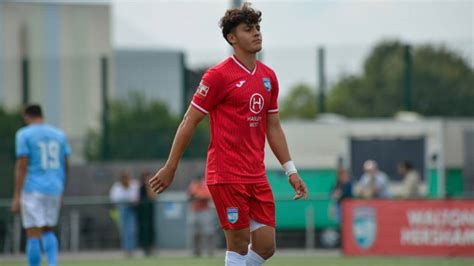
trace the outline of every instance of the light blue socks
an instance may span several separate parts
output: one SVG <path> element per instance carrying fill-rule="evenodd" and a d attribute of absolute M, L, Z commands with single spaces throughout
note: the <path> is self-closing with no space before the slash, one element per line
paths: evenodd
<path fill-rule="evenodd" d="M 57 266 L 58 249 L 59 249 L 58 245 L 58 241 L 56 236 L 53 231 L 48 231 L 42 234 L 42 245 L 48 261 L 48 265 L 51 266 Z"/>
<path fill-rule="evenodd" d="M 27 240 L 26 251 L 27 255 L 28 263 L 29 266 L 39 266 L 41 262 L 41 251 L 40 240 L 36 238 L 30 238 Z"/>

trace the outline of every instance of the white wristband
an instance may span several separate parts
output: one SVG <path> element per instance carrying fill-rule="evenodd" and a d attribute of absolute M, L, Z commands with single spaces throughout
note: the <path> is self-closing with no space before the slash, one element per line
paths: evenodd
<path fill-rule="evenodd" d="M 284 169 L 285 173 L 288 177 L 293 174 L 297 173 L 297 170 L 295 165 L 293 161 L 290 160 L 282 165 L 283 169 Z"/>

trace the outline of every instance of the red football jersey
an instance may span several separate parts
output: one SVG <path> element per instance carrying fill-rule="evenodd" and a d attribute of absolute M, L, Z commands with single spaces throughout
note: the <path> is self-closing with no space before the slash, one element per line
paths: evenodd
<path fill-rule="evenodd" d="M 191 103 L 193 107 L 205 114 L 209 114 L 210 120 L 211 135 L 207 158 L 206 171 L 206 184 L 233 183 L 256 183 L 265 182 L 264 150 L 266 135 L 266 125 L 267 113 L 278 113 L 277 99 L 279 90 L 276 75 L 269 67 L 258 61 L 254 69 L 250 71 L 233 55 L 221 63 L 207 70 L 203 77 Z"/>

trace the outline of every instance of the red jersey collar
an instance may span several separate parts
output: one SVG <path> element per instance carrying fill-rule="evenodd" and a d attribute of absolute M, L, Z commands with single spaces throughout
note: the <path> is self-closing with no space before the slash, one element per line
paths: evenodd
<path fill-rule="evenodd" d="M 253 70 L 249 70 L 248 68 L 243 65 L 244 64 L 240 62 L 235 55 L 232 55 L 231 57 L 236 64 L 240 67 L 246 72 L 251 75 L 254 75 L 256 71 L 257 67 L 257 61 Z"/>

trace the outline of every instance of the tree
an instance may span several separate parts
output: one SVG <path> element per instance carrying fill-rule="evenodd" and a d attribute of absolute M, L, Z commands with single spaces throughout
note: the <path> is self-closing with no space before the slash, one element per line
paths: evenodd
<path fill-rule="evenodd" d="M 413 81 L 414 94 L 413 95 L 415 111 L 428 116 L 434 116 L 438 115 L 445 116 L 474 116 L 474 70 L 469 66 L 465 60 L 445 48 L 435 48 L 428 46 L 421 46 L 415 50 L 413 73 L 414 78 Z"/>
<path fill-rule="evenodd" d="M 130 96 L 127 101 L 121 100 L 116 101 L 111 104 L 109 125 L 110 135 L 108 142 L 110 149 L 111 159 L 115 160 L 119 159 L 128 160 L 159 159 L 166 159 L 171 148 L 174 136 L 181 119 L 170 114 L 166 105 L 159 101 L 147 102 L 144 97 L 135 94 Z M 208 143 L 208 127 L 204 121 L 197 129 L 184 157 L 205 157 Z M 90 160 L 97 160 L 101 159 L 101 150 L 97 147 L 102 147 L 103 136 L 92 131 L 89 135 L 86 147 L 86 157 Z"/>
<path fill-rule="evenodd" d="M 404 44 L 398 41 L 385 41 L 376 46 L 364 63 L 364 73 L 360 76 L 352 76 L 344 77 L 334 85 L 328 96 L 328 111 L 341 114 L 351 117 L 369 117 L 373 116 L 384 117 L 392 116 L 398 111 L 403 110 L 403 82 L 404 60 L 403 56 Z M 461 57 L 445 48 L 440 48 L 424 45 L 412 49 L 413 66 L 412 81 L 413 111 L 428 116 L 474 116 L 474 87 L 474 71 Z"/>
<path fill-rule="evenodd" d="M 307 85 L 303 84 L 299 84 L 291 89 L 291 91 L 289 95 L 283 99 L 281 106 L 281 115 L 282 119 L 296 118 L 305 119 L 313 119 L 317 116 L 316 95 L 314 90 Z"/>

